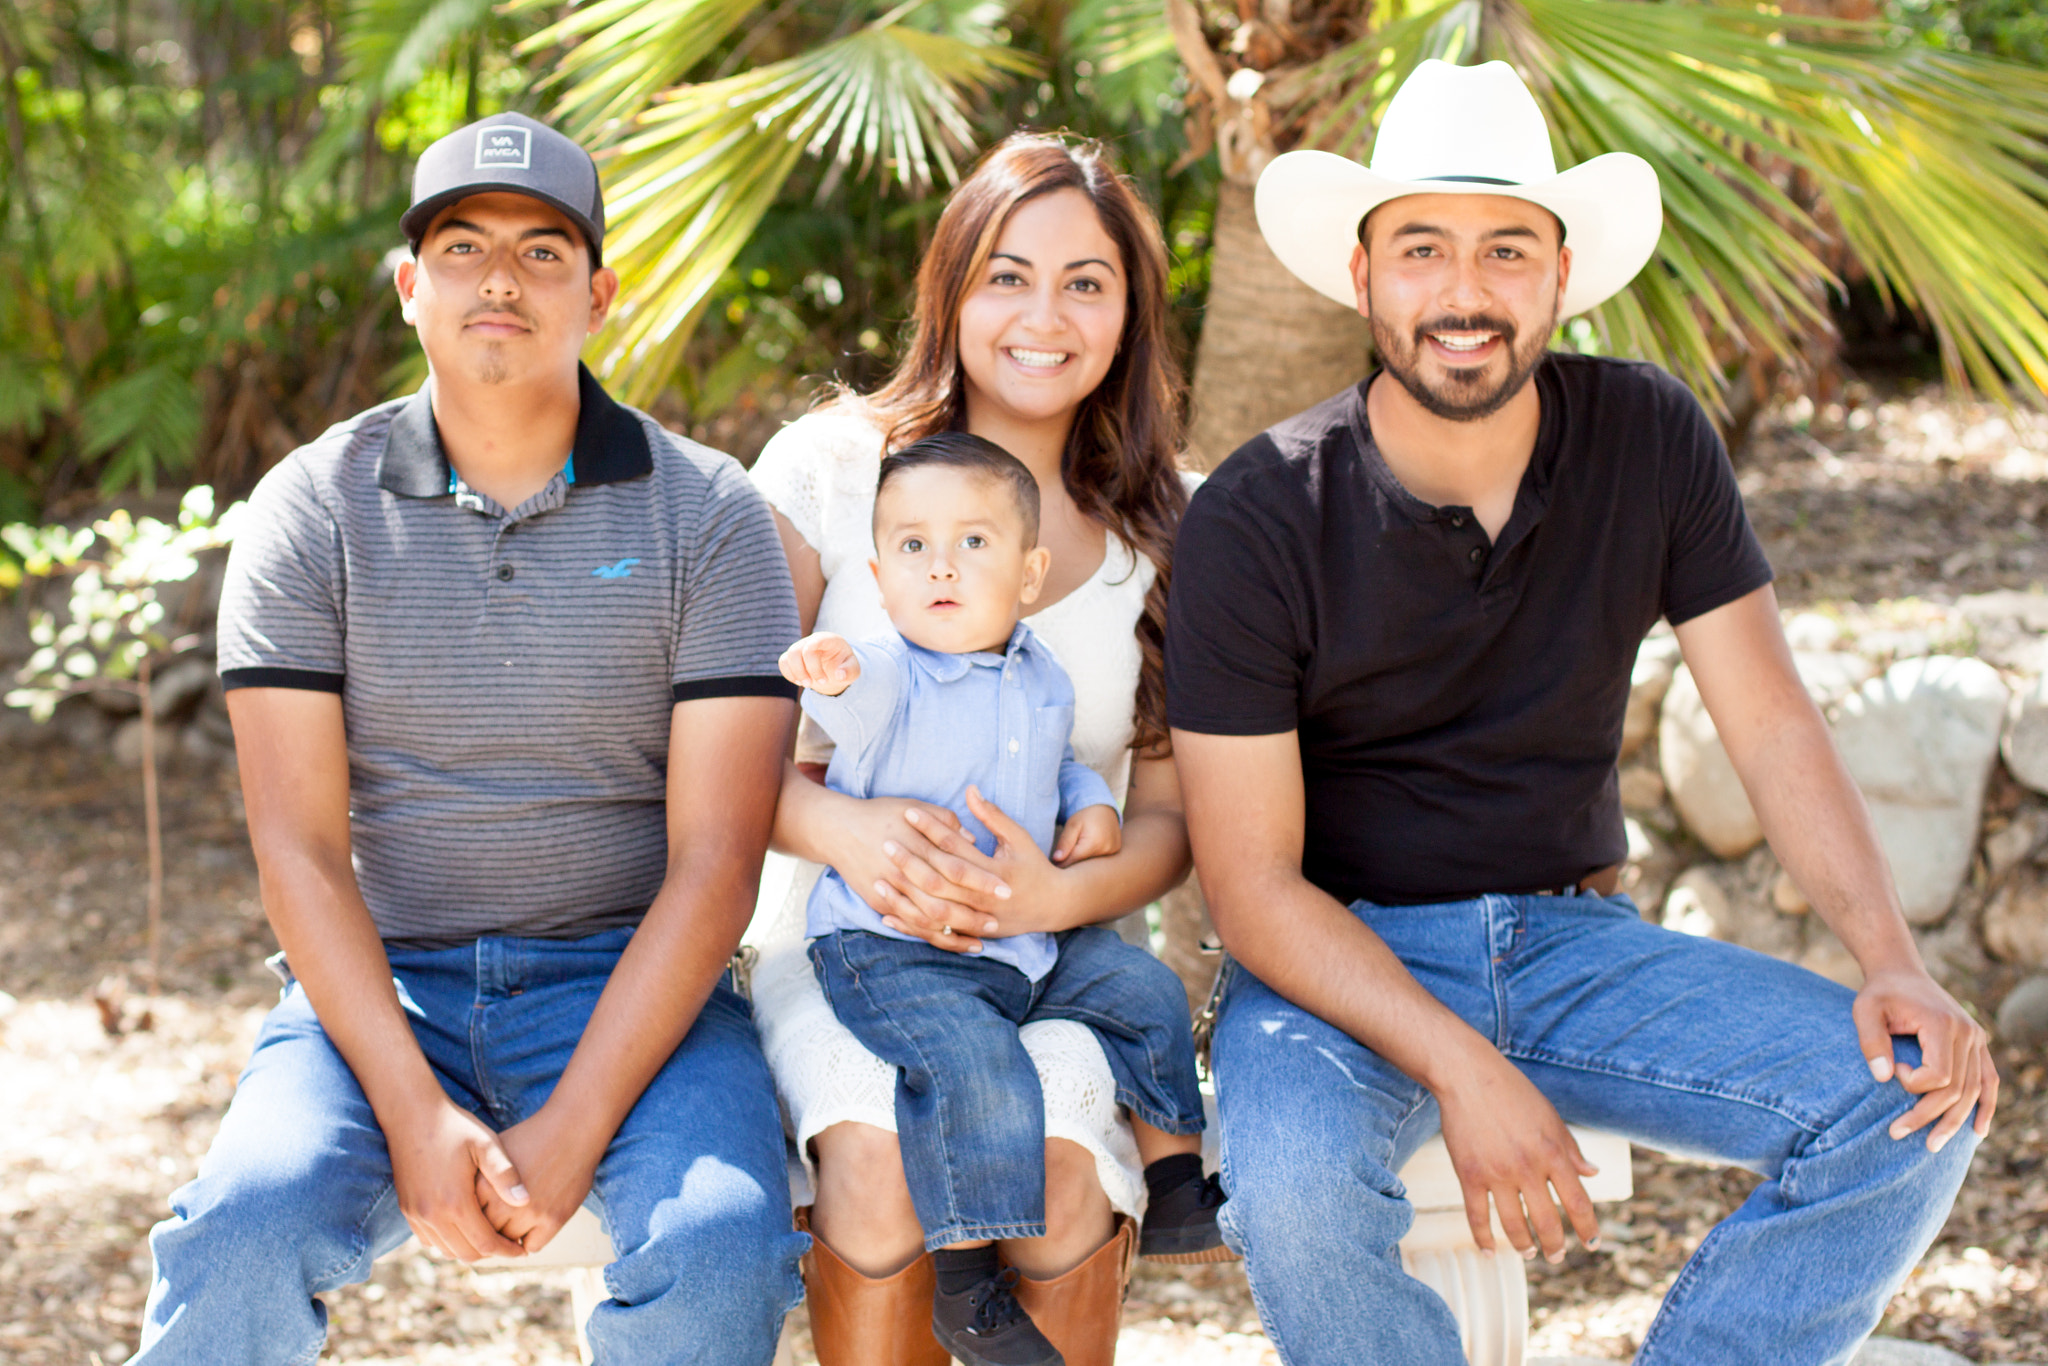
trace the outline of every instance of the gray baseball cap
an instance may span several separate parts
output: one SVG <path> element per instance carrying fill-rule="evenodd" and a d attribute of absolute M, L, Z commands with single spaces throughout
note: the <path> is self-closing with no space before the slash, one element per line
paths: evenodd
<path fill-rule="evenodd" d="M 401 218 L 401 227 L 415 253 L 438 211 L 470 195 L 495 191 L 511 192 L 535 198 L 561 211 L 584 231 L 594 266 L 601 264 L 604 214 L 598 171 L 589 153 L 569 137 L 526 115 L 508 112 L 487 117 L 438 139 L 421 156 L 415 168 L 411 205 Z"/>

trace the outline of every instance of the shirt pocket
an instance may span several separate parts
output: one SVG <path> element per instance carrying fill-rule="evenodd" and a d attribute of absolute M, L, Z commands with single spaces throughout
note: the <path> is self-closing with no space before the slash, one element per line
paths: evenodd
<path fill-rule="evenodd" d="M 1073 704 L 1040 706 L 1034 712 L 1031 733 L 1031 761 L 1030 776 L 1036 793 L 1057 797 L 1059 790 L 1059 771 L 1071 734 L 1075 710 Z"/>

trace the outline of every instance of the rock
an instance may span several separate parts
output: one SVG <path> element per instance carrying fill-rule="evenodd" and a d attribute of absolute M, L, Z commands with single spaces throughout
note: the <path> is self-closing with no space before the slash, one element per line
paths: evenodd
<path fill-rule="evenodd" d="M 1911 930 L 1921 959 L 1935 980 L 1959 996 L 1975 996 L 1980 992 L 1983 977 L 1991 965 L 1982 943 L 1975 917 L 1952 913 L 1938 928 Z"/>
<path fill-rule="evenodd" d="M 178 730 L 178 751 L 181 756 L 202 766 L 231 765 L 235 762 L 235 751 L 232 744 L 223 744 L 197 724 L 187 724 Z"/>
<path fill-rule="evenodd" d="M 1781 870 L 1773 880 L 1770 893 L 1773 907 L 1783 915 L 1804 915 L 1811 909 L 1810 903 L 1788 873 Z"/>
<path fill-rule="evenodd" d="M 50 727 L 37 723 L 27 710 L 0 705 L 0 749 L 18 749 L 22 750 L 39 748 L 53 738 L 55 733 Z"/>
<path fill-rule="evenodd" d="M 1974 631 L 1975 643 L 1972 654 L 2002 668 L 2016 669 L 2030 675 L 2042 672 L 2048 660 L 2042 633 L 2048 632 L 2048 595 L 2037 591 L 2000 590 L 1958 598 L 1953 606 Z"/>
<path fill-rule="evenodd" d="M 1641 643 L 1632 673 L 1620 754 L 1623 758 L 1635 752 L 1657 728 L 1659 710 L 1679 663 L 1680 653 L 1675 635 L 1652 635 Z"/>
<path fill-rule="evenodd" d="M 2018 811 L 2008 824 L 1986 836 L 1983 843 L 1987 876 L 1994 881 L 2000 879 L 2039 848 L 2048 832 L 2048 815 L 2036 807 Z"/>
<path fill-rule="evenodd" d="M 2022 982 L 2010 992 L 1999 1006 L 1996 1017 L 1997 1034 L 2002 1042 L 2012 1046 L 2033 1047 L 2048 1041 L 2048 975 L 2037 975 Z"/>
<path fill-rule="evenodd" d="M 125 689 L 108 688 L 86 694 L 91 703 L 106 715 L 119 718 L 137 714 L 140 709 L 140 699 L 138 693 Z"/>
<path fill-rule="evenodd" d="M 1795 651 L 1793 656 L 1795 667 L 1808 694 L 1817 705 L 1825 709 L 1838 702 L 1870 677 L 1874 671 L 1872 664 L 1861 655 L 1839 651 Z"/>
<path fill-rule="evenodd" d="M 1873 630 L 1865 633 L 1856 641 L 1859 652 L 1875 659 L 1902 660 L 1929 655 L 1933 648 L 1931 632 L 1914 628 Z"/>
<path fill-rule="evenodd" d="M 1789 646 L 1796 652 L 1805 651 L 1823 652 L 1836 650 L 1844 633 L 1841 625 L 1829 617 L 1813 612 L 1800 612 L 1784 622 L 1784 633 Z"/>
<path fill-rule="evenodd" d="M 51 722 L 58 730 L 65 743 L 74 749 L 88 752 L 100 750 L 107 745 L 115 723 L 101 710 L 83 698 L 73 698 L 58 706 Z"/>
<path fill-rule="evenodd" d="M 151 696 L 153 709 L 159 722 L 179 719 L 202 700 L 215 679 L 214 665 L 207 659 L 188 656 L 172 663 L 152 679 Z"/>
<path fill-rule="evenodd" d="M 142 765 L 143 723 L 139 716 L 123 722 L 114 730 L 111 739 L 111 750 L 116 762 L 125 767 L 134 768 Z M 162 738 L 160 730 L 157 739 L 160 748 Z"/>
<path fill-rule="evenodd" d="M 2008 769 L 2021 784 L 2037 792 L 2048 792 L 2048 675 L 2043 675 L 2015 701 L 2001 743 L 2001 750 Z"/>
<path fill-rule="evenodd" d="M 1627 861 L 1620 875 L 1620 890 L 1627 894 L 1647 919 L 1657 920 L 1671 879 L 1678 869 L 1677 855 L 1668 842 L 1654 830 L 1631 817 L 1624 821 L 1628 847 Z"/>
<path fill-rule="evenodd" d="M 1712 875 L 1703 868 L 1695 868 L 1686 871 L 1669 891 L 1663 902 L 1662 923 L 1664 927 L 1678 932 L 1705 938 L 1725 938 L 1724 931 L 1733 931 L 1732 916 L 1726 895 Z"/>
<path fill-rule="evenodd" d="M 1984 910 L 1981 933 L 1985 947 L 1998 959 L 2031 967 L 2048 967 L 2048 890 L 2038 875 L 2030 871 L 2015 877 L 1996 892 Z"/>
<path fill-rule="evenodd" d="M 142 763 L 143 724 L 139 716 L 120 724 L 114 731 L 110 746 L 114 759 L 124 767 L 139 768 Z M 180 750 L 183 727 L 159 722 L 155 729 L 155 757 L 160 768 L 169 763 Z"/>
<path fill-rule="evenodd" d="M 1967 874 L 1976 843 L 1981 807 L 2010 693 L 1994 669 L 1976 660 L 1951 655 L 1902 660 L 1843 700 L 1834 728 L 1836 745 L 1869 804 L 1909 922 L 1925 925 L 1943 917 Z"/>
<path fill-rule="evenodd" d="M 1795 959 L 1800 966 L 1854 990 L 1859 990 L 1863 984 L 1863 974 L 1852 953 L 1825 927 L 1816 920 L 1811 923 L 1812 937 L 1806 948 Z"/>
<path fill-rule="evenodd" d="M 1886 1338 L 1871 1338 L 1851 1360 L 1851 1366 L 1968 1366 L 1968 1359 L 1937 1345 L 1906 1340 Z"/>
<path fill-rule="evenodd" d="M 1717 856 L 1726 859 L 1741 857 L 1762 840 L 1762 831 L 1739 778 L 1714 729 L 1689 668 L 1682 665 L 1676 670 L 1663 704 L 1658 734 L 1662 775 L 1676 811 L 1688 829 Z"/>
<path fill-rule="evenodd" d="M 1796 959 L 1803 948 L 1800 922 L 1784 919 L 1764 904 L 1753 881 L 1739 868 L 1702 864 L 1686 870 L 1674 883 L 1664 902 L 1662 924 L 1679 932 L 1714 938 L 1789 960 Z"/>
<path fill-rule="evenodd" d="M 194 717 L 193 725 L 221 744 L 232 746 L 234 737 L 231 722 L 226 709 L 224 695 L 216 678 Z"/>
<path fill-rule="evenodd" d="M 1666 796 L 1665 783 L 1657 771 L 1644 765 L 1631 765 L 1620 770 L 1618 779 L 1621 802 L 1625 811 L 1653 811 L 1662 806 Z"/>

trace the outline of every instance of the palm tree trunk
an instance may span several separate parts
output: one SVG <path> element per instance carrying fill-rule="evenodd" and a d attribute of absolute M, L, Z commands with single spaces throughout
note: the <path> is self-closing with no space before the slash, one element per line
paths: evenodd
<path fill-rule="evenodd" d="M 1257 433 L 1363 379 L 1370 365 L 1369 334 L 1365 320 L 1302 285 L 1273 255 L 1256 226 L 1251 189 L 1226 178 L 1219 188 L 1211 283 L 1193 380 L 1189 464 L 1208 471 Z"/>

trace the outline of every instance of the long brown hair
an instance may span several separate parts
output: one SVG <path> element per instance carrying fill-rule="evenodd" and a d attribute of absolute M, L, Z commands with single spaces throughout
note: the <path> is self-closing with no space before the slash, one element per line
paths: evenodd
<path fill-rule="evenodd" d="M 1128 283 L 1126 313 L 1118 351 L 1101 383 L 1084 399 L 1071 427 L 1061 461 L 1062 483 L 1079 509 L 1155 565 L 1157 573 L 1136 627 L 1141 654 L 1133 746 L 1142 755 L 1170 753 L 1165 712 L 1163 645 L 1174 533 L 1187 501 L 1177 464 L 1183 437 L 1183 383 L 1167 334 L 1167 257 L 1157 219 L 1097 142 L 1020 131 L 993 148 L 949 197 L 919 268 L 911 334 L 905 356 L 883 386 L 862 400 L 841 391 L 838 398 L 861 405 L 886 433 L 885 449 L 894 450 L 938 431 L 966 430 L 965 383 L 957 345 L 961 304 L 980 278 L 1010 215 L 1027 200 L 1070 187 L 1085 193 L 1121 255 Z"/>

